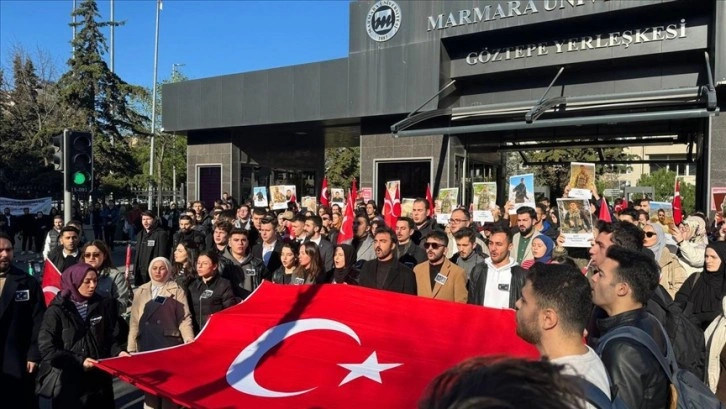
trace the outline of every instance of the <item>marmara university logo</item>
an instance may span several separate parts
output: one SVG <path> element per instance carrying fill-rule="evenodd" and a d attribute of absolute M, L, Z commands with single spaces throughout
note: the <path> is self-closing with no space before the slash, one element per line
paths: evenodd
<path fill-rule="evenodd" d="M 395 1 L 389 0 L 380 0 L 373 5 L 367 14 L 366 23 L 366 31 L 370 38 L 378 42 L 384 42 L 392 38 L 397 32 L 401 25 L 401 19 L 402 15 L 400 7 Z"/>

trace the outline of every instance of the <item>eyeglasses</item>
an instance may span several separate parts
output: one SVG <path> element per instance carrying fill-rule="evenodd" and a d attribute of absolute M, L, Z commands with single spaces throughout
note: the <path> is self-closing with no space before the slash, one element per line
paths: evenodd
<path fill-rule="evenodd" d="M 449 219 L 450 224 L 451 223 L 455 223 L 458 224 L 467 222 L 470 220 L 466 219 Z"/>
<path fill-rule="evenodd" d="M 96 252 L 94 253 L 86 253 L 83 255 L 85 259 L 86 258 L 99 258 L 101 255 L 101 253 Z"/>
<path fill-rule="evenodd" d="M 656 233 L 654 232 L 645 232 L 645 236 L 649 238 L 654 237 L 652 236 L 656 236 Z"/>
<path fill-rule="evenodd" d="M 429 242 L 425 242 L 427 243 L 424 243 L 424 247 L 427 249 L 431 248 L 435 250 L 439 249 L 439 248 L 443 247 L 443 245 L 438 243 Z"/>

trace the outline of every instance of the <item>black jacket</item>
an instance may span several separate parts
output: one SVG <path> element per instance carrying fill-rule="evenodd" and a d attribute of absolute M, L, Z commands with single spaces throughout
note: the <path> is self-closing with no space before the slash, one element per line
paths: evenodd
<path fill-rule="evenodd" d="M 399 262 L 394 265 L 387 277 L 382 288 L 378 287 L 376 281 L 377 269 L 379 262 L 376 258 L 367 262 L 361 268 L 358 282 L 360 286 L 402 293 L 406 294 L 417 295 L 417 287 L 415 275 L 411 269 Z"/>
<path fill-rule="evenodd" d="M 618 394 L 629 408 L 654 409 L 662 409 L 666 407 L 669 397 L 669 381 L 656 359 L 646 347 L 632 340 L 626 339 L 613 339 L 605 347 L 601 354 L 601 359 L 613 383 L 618 389 Z M 666 351 L 666 343 L 665 336 L 656 318 L 649 314 L 645 309 L 641 308 L 597 320 L 597 324 L 600 332 L 603 336 L 614 329 L 625 326 L 634 326 L 649 334 L 662 351 Z M 597 344 L 591 346 L 597 349 Z"/>
<path fill-rule="evenodd" d="M 266 266 L 268 271 L 274 271 L 282 266 L 280 255 L 284 243 L 278 238 L 275 243 L 274 248 Z M 263 243 L 258 243 L 253 246 L 251 252 L 253 256 L 263 261 Z"/>
<path fill-rule="evenodd" d="M 417 226 L 412 234 L 411 238 L 415 244 L 419 245 L 424 237 L 429 233 L 434 230 L 441 230 L 435 220 L 430 218 L 420 226 L 421 227 Z"/>
<path fill-rule="evenodd" d="M 200 277 L 191 282 L 188 287 L 189 301 L 189 306 L 193 318 L 194 330 L 196 335 L 204 327 L 211 314 L 221 311 L 236 304 L 238 301 L 234 294 L 230 281 L 222 277 L 217 273 L 206 284 Z"/>
<path fill-rule="evenodd" d="M 115 408 L 111 376 L 97 369 L 84 370 L 82 364 L 86 358 L 100 359 L 118 356 L 121 351 L 125 350 L 128 333 L 127 328 L 117 312 L 117 301 L 95 294 L 88 302 L 88 312 L 85 320 L 80 316 L 73 302 L 58 295 L 51 303 L 43 319 L 38 339 L 38 344 L 42 359 L 38 375 L 40 376 L 52 366 L 63 370 L 63 383 L 60 396 L 53 401 L 53 407 L 66 408 Z"/>
<path fill-rule="evenodd" d="M 253 256 L 249 257 L 242 263 L 235 260 L 228 248 L 225 254 L 220 259 L 220 263 L 218 267 L 220 275 L 230 281 L 236 297 L 240 300 L 244 299 L 261 284 L 263 279 L 271 280 L 269 271 L 265 266 L 262 260 Z M 250 279 L 250 286 L 244 285 L 248 276 Z"/>
<path fill-rule="evenodd" d="M 5 377 L 20 379 L 27 375 L 25 363 L 29 361 L 39 363 L 41 357 L 38 348 L 38 335 L 45 310 L 44 295 L 37 280 L 15 267 L 11 267 L 6 276 L 6 280 L 0 298 L 0 373 Z"/>
<path fill-rule="evenodd" d="M 142 228 L 139 234 L 134 256 L 134 277 L 135 285 L 138 286 L 150 281 L 148 270 L 151 260 L 157 257 L 169 257 L 171 250 L 168 232 L 158 227 L 156 223 L 148 232 Z"/>
<path fill-rule="evenodd" d="M 417 265 L 427 260 L 427 256 L 425 250 L 419 246 L 411 240 L 408 245 L 404 252 L 398 254 L 398 260 L 402 263 L 408 267 L 412 269 Z M 397 251 L 401 250 L 402 248 L 399 244 L 397 247 Z"/>
<path fill-rule="evenodd" d="M 468 285 L 468 299 L 467 303 L 482 306 L 484 305 L 484 297 L 488 271 L 488 266 L 485 261 L 474 266 L 470 274 L 470 279 Z M 522 289 L 525 283 L 526 271 L 518 265 L 511 266 L 511 276 L 509 294 L 509 308 L 515 308 L 515 303 L 521 296 Z"/>
<path fill-rule="evenodd" d="M 63 245 L 58 245 L 50 251 L 48 255 L 48 259 L 52 262 L 61 273 L 66 269 L 72 265 L 76 264 L 79 260 L 80 256 L 80 250 L 81 249 L 77 250 L 77 256 L 70 256 L 64 257 L 63 252 Z"/>
<path fill-rule="evenodd" d="M 186 232 L 180 230 L 175 233 L 173 237 L 171 249 L 171 255 L 173 256 L 173 252 L 180 243 L 192 242 L 197 248 L 200 252 L 208 248 L 206 238 L 204 234 L 196 230 L 191 229 Z M 173 257 L 169 257 L 172 259 L 173 261 Z"/>

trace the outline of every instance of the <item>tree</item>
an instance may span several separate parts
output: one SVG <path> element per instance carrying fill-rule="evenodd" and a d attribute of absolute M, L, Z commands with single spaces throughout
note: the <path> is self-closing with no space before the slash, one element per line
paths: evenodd
<path fill-rule="evenodd" d="M 668 170 L 667 168 L 662 168 L 649 174 L 643 174 L 638 181 L 638 186 L 646 186 L 653 187 L 655 191 L 653 201 L 668 202 L 672 201 L 674 193 L 676 173 Z M 695 207 L 695 185 L 686 183 L 681 179 L 680 188 L 681 202 L 683 210 L 688 214 L 693 214 Z"/>
<path fill-rule="evenodd" d="M 132 136 L 147 135 L 143 125 L 146 118 L 137 112 L 131 101 L 144 95 L 146 91 L 141 87 L 128 84 L 110 70 L 103 58 L 108 49 L 105 39 L 100 29 L 107 26 L 121 24 L 114 22 L 101 22 L 96 2 L 92 0 L 84 0 L 72 14 L 80 19 L 70 25 L 77 28 L 77 34 L 72 43 L 74 48 L 73 56 L 68 62 L 69 70 L 61 77 L 59 84 L 64 102 L 72 110 L 73 114 L 68 127 L 75 130 L 92 132 L 94 139 L 94 159 L 96 186 L 98 182 L 114 189 L 127 185 L 134 175 L 129 175 L 129 169 L 140 169 L 130 152 Z"/>
<path fill-rule="evenodd" d="M 360 167 L 360 147 L 338 147 L 336 148 L 329 148 L 325 149 L 325 174 L 328 180 L 329 186 L 350 186 L 354 177 L 359 181 Z"/>

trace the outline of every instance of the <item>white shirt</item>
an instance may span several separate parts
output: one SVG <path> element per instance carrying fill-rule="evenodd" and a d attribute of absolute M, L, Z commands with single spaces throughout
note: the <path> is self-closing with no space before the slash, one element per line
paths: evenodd
<path fill-rule="evenodd" d="M 263 242 L 262 247 L 262 259 L 264 260 L 266 254 L 274 250 L 276 244 L 276 240 L 270 244 L 268 245 L 269 244 Z"/>
<path fill-rule="evenodd" d="M 610 384 L 606 370 L 601 360 L 593 349 L 586 345 L 588 352 L 582 355 L 574 355 L 562 357 L 555 359 L 550 362 L 561 365 L 565 365 L 562 371 L 563 374 L 580 376 L 592 383 L 600 389 L 610 398 Z M 588 403 L 587 408 L 594 409 L 594 407 Z"/>
<path fill-rule="evenodd" d="M 493 308 L 506 309 L 510 308 L 509 301 L 511 280 L 512 276 L 511 271 L 511 267 L 517 265 L 513 258 L 509 256 L 509 262 L 505 265 L 498 268 L 493 265 L 490 257 L 485 260 L 488 270 L 485 286 L 483 306 Z"/>

